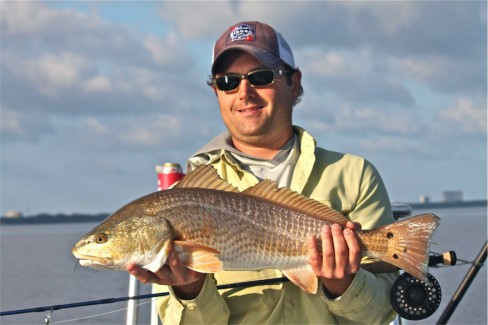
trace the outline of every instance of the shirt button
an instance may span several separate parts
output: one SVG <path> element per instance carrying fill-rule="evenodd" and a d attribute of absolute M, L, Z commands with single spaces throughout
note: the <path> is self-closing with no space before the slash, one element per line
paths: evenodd
<path fill-rule="evenodd" d="M 188 304 L 187 308 L 190 310 L 194 310 L 196 308 L 196 304 L 192 303 Z"/>

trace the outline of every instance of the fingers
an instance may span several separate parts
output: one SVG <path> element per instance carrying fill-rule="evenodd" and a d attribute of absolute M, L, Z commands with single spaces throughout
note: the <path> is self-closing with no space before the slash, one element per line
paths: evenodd
<path fill-rule="evenodd" d="M 348 267 L 349 261 L 349 252 L 346 240 L 345 239 L 343 230 L 341 226 L 337 224 L 333 224 L 331 228 L 333 246 L 332 249 L 331 259 L 335 264 L 335 272 L 330 276 L 341 278 L 349 271 Z M 347 230 L 351 231 L 350 229 Z"/>
<path fill-rule="evenodd" d="M 315 274 L 319 274 L 321 272 L 322 262 L 322 256 L 319 251 L 317 243 L 317 239 L 313 236 L 310 236 L 307 241 L 309 254 L 309 262 L 312 268 L 312 269 Z"/>
<path fill-rule="evenodd" d="M 347 222 L 345 227 L 355 231 L 360 231 L 361 229 L 361 224 L 357 222 L 347 221 Z"/>
<path fill-rule="evenodd" d="M 159 277 L 155 274 L 142 268 L 135 264 L 129 264 L 127 267 L 127 271 L 136 278 L 136 279 L 145 284 L 148 283 L 158 283 L 159 279 Z"/>
<path fill-rule="evenodd" d="M 180 260 L 177 253 L 174 249 L 171 249 L 167 260 L 167 264 L 163 265 L 160 269 L 155 272 L 148 271 L 135 264 L 131 264 L 127 265 L 127 271 L 141 282 L 145 284 L 150 283 L 172 286 L 179 285 L 185 285 L 190 284 L 200 279 L 200 280 L 204 278 L 205 275 L 186 268 Z"/>
<path fill-rule="evenodd" d="M 310 237 L 307 242 L 309 254 L 309 261 L 313 271 L 317 276 L 330 279 L 339 279 L 347 277 L 348 275 L 356 273 L 359 269 L 359 265 L 361 260 L 361 246 L 358 238 L 354 231 L 360 230 L 360 225 L 349 221 L 344 229 L 339 224 L 334 224 L 330 226 L 326 225 L 322 227 L 320 235 L 322 243 L 321 251 L 315 237 Z"/>
<path fill-rule="evenodd" d="M 127 271 L 141 282 L 145 284 L 150 283 L 165 285 L 174 285 L 176 278 L 173 274 L 178 274 L 184 266 L 182 266 L 177 254 L 171 249 L 168 258 L 168 265 L 163 265 L 160 269 L 155 272 L 153 272 L 146 270 L 135 264 L 129 264 L 127 267 Z"/>
<path fill-rule="evenodd" d="M 361 262 L 362 253 L 361 255 L 362 250 L 360 242 L 356 234 L 352 229 L 346 228 L 343 233 L 344 237 L 348 250 L 348 273 L 357 273 L 359 270 L 359 266 Z"/>

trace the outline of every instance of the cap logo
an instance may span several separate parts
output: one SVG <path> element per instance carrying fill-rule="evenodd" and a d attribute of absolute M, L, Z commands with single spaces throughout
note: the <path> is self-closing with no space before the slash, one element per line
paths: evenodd
<path fill-rule="evenodd" d="M 251 26 L 247 24 L 242 24 L 238 25 L 232 29 L 229 36 L 231 40 L 231 42 L 238 41 L 254 41 L 255 39 L 255 32 Z"/>

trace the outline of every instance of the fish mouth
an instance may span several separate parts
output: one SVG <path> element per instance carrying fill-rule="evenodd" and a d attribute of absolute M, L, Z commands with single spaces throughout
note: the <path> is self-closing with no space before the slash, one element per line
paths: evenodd
<path fill-rule="evenodd" d="M 80 265 L 94 268 L 108 268 L 114 264 L 113 260 L 114 259 L 95 256 L 81 254 L 74 249 L 72 250 L 73 254 L 78 260 L 79 258 L 79 263 Z"/>

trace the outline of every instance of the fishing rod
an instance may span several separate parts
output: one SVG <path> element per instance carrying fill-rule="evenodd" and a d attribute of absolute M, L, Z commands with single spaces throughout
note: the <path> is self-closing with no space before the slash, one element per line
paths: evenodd
<path fill-rule="evenodd" d="M 80 302 L 56 305 L 39 307 L 26 309 L 15 310 L 0 312 L 0 316 L 5 316 L 29 313 L 51 311 L 72 308 L 96 305 L 113 303 L 131 300 L 138 300 L 162 297 L 169 295 L 169 291 L 160 293 L 141 295 L 128 297 L 110 298 Z M 216 286 L 218 290 L 243 287 L 248 287 L 285 282 L 290 280 L 284 276 L 279 278 L 267 279 L 236 283 L 218 285 Z"/>
<path fill-rule="evenodd" d="M 448 321 L 464 295 L 473 281 L 478 272 L 483 265 L 487 257 L 487 252 L 488 244 L 485 240 L 485 243 L 482 247 L 476 258 L 465 277 L 454 294 L 451 300 L 436 324 L 446 324 Z"/>
<path fill-rule="evenodd" d="M 170 292 L 163 292 L 161 293 L 149 294 L 114 298 L 110 298 L 94 300 L 72 303 L 23 309 L 0 312 L 0 316 L 6 316 L 30 313 L 50 311 L 51 312 L 57 310 L 80 307 L 114 303 L 132 300 L 137 300 L 148 299 L 167 296 Z M 248 287 L 278 283 L 290 281 L 285 277 L 279 277 L 281 278 L 266 279 L 243 282 L 217 285 L 216 288 L 219 290 L 244 287 Z M 451 251 L 447 253 L 430 255 L 429 258 L 429 266 L 436 266 L 437 264 L 454 265 L 456 260 L 455 253 Z M 383 273 L 380 271 L 370 270 L 376 273 L 378 272 Z M 447 256 L 451 256 L 448 259 Z"/>

